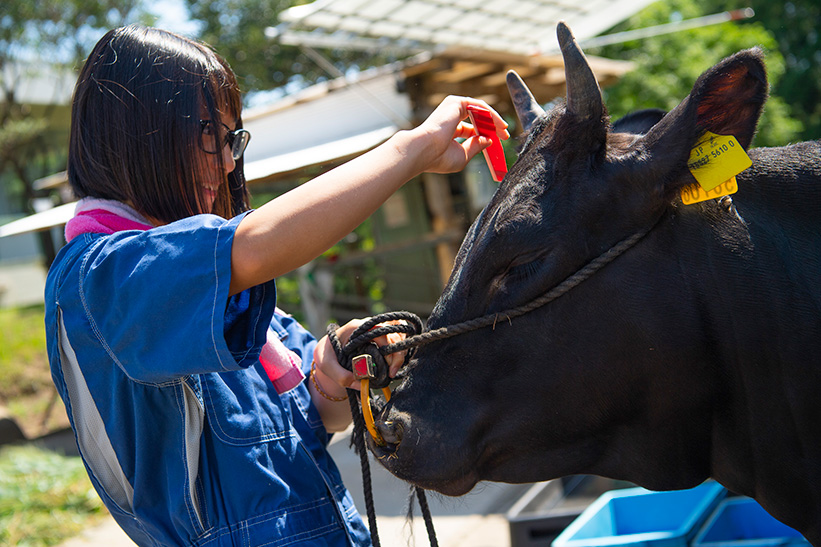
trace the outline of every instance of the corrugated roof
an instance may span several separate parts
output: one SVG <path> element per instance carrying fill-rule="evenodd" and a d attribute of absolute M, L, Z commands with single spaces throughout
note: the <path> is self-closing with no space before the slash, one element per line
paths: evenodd
<path fill-rule="evenodd" d="M 555 36 L 556 24 L 562 19 L 572 28 L 579 41 L 599 35 L 656 0 L 481 0 L 318 0 L 312 3 L 291 8 L 279 14 L 284 23 L 276 30 L 283 41 L 308 45 L 338 45 L 348 47 L 384 49 L 390 47 L 414 51 L 456 47 L 524 55 L 549 55 L 558 52 Z"/>
<path fill-rule="evenodd" d="M 546 102 L 564 93 L 564 69 L 555 34 L 558 22 L 563 20 L 572 28 L 578 42 L 593 37 L 616 25 L 655 0 L 453 0 L 318 0 L 312 3 L 291 8 L 280 14 L 281 25 L 268 30 L 268 35 L 290 45 L 390 52 L 402 58 L 416 53 L 414 60 L 407 59 L 402 71 L 417 114 L 435 106 L 448 94 L 468 95 L 484 99 L 504 114 L 509 113 L 505 76 L 508 70 L 516 70 L 527 82 L 536 97 Z M 634 66 L 630 63 L 587 56 L 601 86 L 610 85 Z"/>

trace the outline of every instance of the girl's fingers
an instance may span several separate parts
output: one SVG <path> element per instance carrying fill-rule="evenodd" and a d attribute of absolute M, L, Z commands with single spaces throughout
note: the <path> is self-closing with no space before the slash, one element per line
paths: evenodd
<path fill-rule="evenodd" d="M 464 121 L 459 123 L 454 134 L 454 138 L 460 138 L 465 139 L 475 135 L 474 127 L 469 123 Z"/>

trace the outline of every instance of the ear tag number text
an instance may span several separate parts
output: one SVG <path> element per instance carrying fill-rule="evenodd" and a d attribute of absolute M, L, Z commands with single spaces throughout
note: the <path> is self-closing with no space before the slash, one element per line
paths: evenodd
<path fill-rule="evenodd" d="M 736 179 L 737 178 L 733 177 L 709 191 L 704 190 L 699 184 L 693 184 L 683 188 L 680 195 L 683 203 L 688 205 L 732 194 L 738 191 Z"/>
<path fill-rule="evenodd" d="M 691 151 L 688 162 L 688 168 L 701 187 L 706 191 L 710 191 L 734 177 L 752 165 L 752 161 L 734 136 L 718 135 L 710 132 L 706 132 Z"/>

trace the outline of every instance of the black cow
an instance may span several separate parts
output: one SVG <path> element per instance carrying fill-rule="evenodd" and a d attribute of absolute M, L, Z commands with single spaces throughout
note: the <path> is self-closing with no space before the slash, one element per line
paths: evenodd
<path fill-rule="evenodd" d="M 527 135 L 518 159 L 465 238 L 450 279 L 428 323 L 431 330 L 497 312 L 497 324 L 422 346 L 376 424 L 389 445 L 372 447 L 384 466 L 397 476 L 448 495 L 463 495 L 479 481 L 532 482 L 573 474 L 594 474 L 625 480 L 656 490 L 691 488 L 711 476 L 734 492 L 752 496 L 777 518 L 800 531 L 816 545 L 821 545 L 821 237 L 821 142 L 749 150 L 753 165 L 738 176 L 738 194 L 687 206 L 678 198 L 682 188 L 696 182 L 686 167 L 691 150 L 705 131 L 734 137 L 747 150 L 768 93 L 765 70 L 759 49 L 738 52 L 705 72 L 677 108 L 630 133 L 613 132 L 595 78 L 566 25 L 560 24 L 557 32 L 566 64 L 567 103 L 544 114 L 515 74 L 508 75 L 512 95 Z M 547 305 L 508 321 L 503 312 L 537 298 L 625 238 L 648 228 L 650 233 L 608 265 Z"/>

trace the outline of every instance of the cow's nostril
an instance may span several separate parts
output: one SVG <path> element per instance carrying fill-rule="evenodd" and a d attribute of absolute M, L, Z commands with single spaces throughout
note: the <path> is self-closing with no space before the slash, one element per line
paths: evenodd
<path fill-rule="evenodd" d="M 404 424 L 399 420 L 378 420 L 375 425 L 382 438 L 387 444 L 396 445 L 400 444 L 404 430 Z"/>

